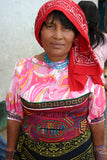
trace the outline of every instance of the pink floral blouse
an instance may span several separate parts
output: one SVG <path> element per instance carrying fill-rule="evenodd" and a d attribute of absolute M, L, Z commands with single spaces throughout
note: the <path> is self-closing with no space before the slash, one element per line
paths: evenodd
<path fill-rule="evenodd" d="M 21 97 L 27 101 L 28 102 L 42 102 L 53 101 L 69 99 L 74 99 L 82 96 L 86 94 L 90 93 L 89 100 L 89 111 L 87 119 L 89 123 L 96 123 L 95 119 L 100 119 L 98 118 L 103 117 L 103 119 L 98 120 L 100 121 L 104 120 L 103 113 L 105 109 L 106 104 L 105 91 L 103 86 L 99 85 L 95 85 L 92 81 L 90 77 L 89 78 L 83 90 L 79 91 L 70 91 L 69 85 L 68 82 L 68 66 L 63 69 L 57 69 L 49 68 L 49 67 L 46 63 L 36 59 L 35 57 L 30 57 L 32 58 L 23 59 L 19 60 L 15 67 L 15 70 L 13 74 L 9 89 L 6 98 L 6 107 L 9 113 L 15 115 L 19 117 L 18 119 L 13 116 L 13 118 L 8 116 L 8 118 L 12 119 L 13 120 L 22 120 L 24 116 L 23 114 L 23 110 L 21 101 Z M 72 105 L 69 107 L 73 107 Z"/>

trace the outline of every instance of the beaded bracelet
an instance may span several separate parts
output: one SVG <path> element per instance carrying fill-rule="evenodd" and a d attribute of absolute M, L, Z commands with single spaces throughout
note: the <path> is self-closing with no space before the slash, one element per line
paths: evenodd
<path fill-rule="evenodd" d="M 15 157 L 16 150 L 8 148 L 6 148 L 6 159 L 10 160 L 14 160 L 14 155 Z"/>
<path fill-rule="evenodd" d="M 94 149 L 97 150 L 104 150 L 104 145 L 100 145 L 102 146 L 94 146 Z"/>
<path fill-rule="evenodd" d="M 100 145 L 102 146 L 94 146 L 94 150 L 95 160 L 104 160 L 104 145 Z"/>

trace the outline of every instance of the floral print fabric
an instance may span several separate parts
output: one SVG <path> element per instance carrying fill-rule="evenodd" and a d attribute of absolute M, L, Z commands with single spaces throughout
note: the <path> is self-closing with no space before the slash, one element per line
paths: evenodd
<path fill-rule="evenodd" d="M 99 85 L 95 85 L 92 81 L 90 77 L 89 77 L 87 82 L 83 90 L 79 91 L 70 91 L 68 80 L 68 66 L 63 69 L 62 70 L 58 69 L 49 68 L 49 67 L 46 63 L 39 60 L 34 57 L 30 57 L 32 58 L 23 59 L 19 60 L 20 61 L 16 64 L 15 68 L 10 85 L 6 98 L 6 105 L 8 112 L 14 115 L 19 116 L 23 119 L 23 110 L 21 102 L 21 97 L 25 99 L 26 101 L 31 102 L 40 102 L 51 101 L 67 99 L 71 99 L 80 97 L 84 95 L 84 94 L 91 93 L 90 95 L 89 106 L 89 113 L 87 118 L 89 123 L 91 123 L 94 119 L 102 117 L 105 107 L 106 102 L 105 95 L 105 91 L 103 86 Z M 11 119 L 15 119 L 14 117 Z"/>

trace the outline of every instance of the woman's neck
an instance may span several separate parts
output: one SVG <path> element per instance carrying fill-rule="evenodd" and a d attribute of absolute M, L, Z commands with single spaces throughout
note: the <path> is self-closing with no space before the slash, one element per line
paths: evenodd
<path fill-rule="evenodd" d="M 61 61 L 54 62 L 49 59 L 47 53 L 45 53 L 44 56 L 45 63 L 47 63 L 48 64 L 50 68 L 58 69 L 62 69 L 66 67 L 68 65 L 69 61 L 69 56 L 64 60 L 59 60 Z"/>

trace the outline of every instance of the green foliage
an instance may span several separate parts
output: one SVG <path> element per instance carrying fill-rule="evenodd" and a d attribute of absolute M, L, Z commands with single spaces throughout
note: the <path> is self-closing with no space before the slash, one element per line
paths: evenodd
<path fill-rule="evenodd" d="M 6 109 L 5 101 L 1 101 L 3 102 L 0 102 L 0 130 L 6 127 L 7 125 L 7 115 L 8 113 Z"/>

